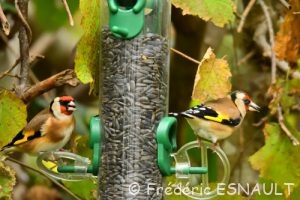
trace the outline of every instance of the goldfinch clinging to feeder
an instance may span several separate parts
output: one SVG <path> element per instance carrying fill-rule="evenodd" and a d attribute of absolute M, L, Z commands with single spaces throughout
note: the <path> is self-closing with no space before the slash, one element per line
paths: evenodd
<path fill-rule="evenodd" d="M 24 129 L 17 134 L 10 143 L 4 146 L 0 151 L 7 152 L 15 151 L 19 151 L 29 153 L 36 153 L 44 151 L 51 151 L 63 148 L 70 138 L 75 126 L 75 120 L 73 114 L 76 108 L 73 97 L 69 96 L 62 96 L 60 97 L 56 97 L 50 104 L 49 108 L 47 108 L 38 113 L 27 125 Z"/>
<path fill-rule="evenodd" d="M 206 102 L 206 103 L 198 105 L 183 112 L 179 113 L 170 113 L 170 115 L 175 116 L 183 116 L 187 121 L 193 130 L 196 135 L 200 137 L 199 141 L 203 138 L 208 140 L 216 144 L 218 140 L 227 138 L 231 135 L 236 128 L 240 126 L 248 110 L 249 111 L 259 111 L 260 107 L 254 103 L 246 93 L 241 91 L 235 91 L 226 97 Z"/>

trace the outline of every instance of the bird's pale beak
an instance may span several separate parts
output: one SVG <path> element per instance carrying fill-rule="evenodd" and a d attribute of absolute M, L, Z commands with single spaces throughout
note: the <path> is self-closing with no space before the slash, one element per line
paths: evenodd
<path fill-rule="evenodd" d="M 76 106 L 74 102 L 75 101 L 70 101 L 67 106 L 68 111 L 75 111 L 76 110 Z"/>
<path fill-rule="evenodd" d="M 249 109 L 250 111 L 254 111 L 259 112 L 260 111 L 260 107 L 258 105 L 251 101 L 251 103 L 249 105 Z"/>

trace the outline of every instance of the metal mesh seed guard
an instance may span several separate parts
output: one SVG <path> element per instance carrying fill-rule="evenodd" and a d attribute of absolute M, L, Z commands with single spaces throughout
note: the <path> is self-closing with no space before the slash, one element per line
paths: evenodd
<path fill-rule="evenodd" d="M 157 156 L 156 129 L 160 120 L 167 114 L 169 67 L 169 49 L 168 36 L 170 21 L 170 0 L 109 0 L 101 1 L 102 11 L 101 44 L 100 89 L 100 116 L 102 120 L 104 130 L 102 152 L 102 162 L 99 175 L 99 193 L 101 200 L 112 199 L 162 199 L 162 194 L 156 192 L 156 188 L 162 186 L 162 177 L 157 165 Z M 129 191 L 132 183 L 138 183 L 135 191 Z M 149 191 L 146 185 L 150 183 L 153 189 Z"/>

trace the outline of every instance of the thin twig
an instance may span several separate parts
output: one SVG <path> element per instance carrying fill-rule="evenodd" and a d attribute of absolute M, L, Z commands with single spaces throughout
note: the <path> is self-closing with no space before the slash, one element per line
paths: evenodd
<path fill-rule="evenodd" d="M 268 28 L 270 44 L 271 50 L 270 48 L 271 54 L 271 84 L 275 84 L 276 82 L 276 58 L 274 50 L 274 34 L 272 22 L 268 9 L 268 8 L 263 0 L 258 0 L 258 2 L 260 5 L 266 18 L 266 20 Z"/>
<path fill-rule="evenodd" d="M 293 12 L 294 15 L 300 14 L 300 11 L 296 12 Z"/>
<path fill-rule="evenodd" d="M 280 0 L 280 1 L 287 9 L 291 9 L 291 5 L 285 0 Z"/>
<path fill-rule="evenodd" d="M 20 60 L 20 58 L 18 58 L 15 62 L 10 68 L 5 71 L 1 73 L 0 74 L 0 79 L 5 76 L 6 76 L 19 64 Z"/>
<path fill-rule="evenodd" d="M 195 63 L 199 65 L 201 63 L 199 61 L 194 59 L 183 53 L 173 48 L 170 48 L 170 50 L 179 55 Z"/>
<path fill-rule="evenodd" d="M 74 21 L 70 10 L 68 5 L 67 0 L 62 0 L 63 4 L 68 15 L 70 25 L 73 26 L 74 26 Z"/>
<path fill-rule="evenodd" d="M 242 58 L 238 61 L 237 65 L 239 66 L 246 62 L 251 58 L 254 56 L 255 52 L 255 50 L 253 50 L 248 53 Z"/>
<path fill-rule="evenodd" d="M 6 160 L 8 160 L 15 163 L 19 164 L 19 165 L 28 169 L 35 172 L 40 174 L 48 179 L 56 185 L 66 192 L 70 195 L 77 200 L 82 200 L 78 197 L 71 191 L 62 184 L 58 182 L 58 181 L 51 177 L 49 175 L 42 171 L 34 168 L 26 164 L 15 159 L 11 157 L 6 157 Z"/>
<path fill-rule="evenodd" d="M 0 7 L 0 19 L 2 26 L 2 28 L 5 34 L 8 35 L 9 35 L 10 31 L 10 24 L 9 24 L 7 19 L 2 9 L 1 4 Z"/>
<path fill-rule="evenodd" d="M 12 74 L 8 74 L 5 76 L 13 78 L 20 79 L 20 76 Z"/>
<path fill-rule="evenodd" d="M 0 74 L 0 79 L 4 77 L 5 76 L 7 76 L 20 77 L 18 76 L 8 74 L 20 63 L 20 58 L 19 58 L 17 59 L 16 59 L 15 63 L 8 69 L 5 71 L 1 73 Z M 38 58 L 42 59 L 45 57 L 42 55 L 30 55 L 30 61 L 29 59 L 30 64 L 36 60 Z"/>
<path fill-rule="evenodd" d="M 278 121 L 281 128 L 289 138 L 294 146 L 300 145 L 299 141 L 298 140 L 289 130 L 286 126 L 284 122 L 284 119 L 281 106 L 279 104 L 277 108 Z"/>
<path fill-rule="evenodd" d="M 241 19 L 241 20 L 238 26 L 237 31 L 239 33 L 241 32 L 245 22 L 246 18 L 248 15 L 250 11 L 254 5 L 256 1 L 257 0 L 250 0 L 247 6 L 242 14 Z"/>
<path fill-rule="evenodd" d="M 252 124 L 254 127 L 258 127 L 264 124 L 269 118 L 270 117 L 266 116 L 262 118 L 261 117 L 260 121 L 257 122 Z"/>

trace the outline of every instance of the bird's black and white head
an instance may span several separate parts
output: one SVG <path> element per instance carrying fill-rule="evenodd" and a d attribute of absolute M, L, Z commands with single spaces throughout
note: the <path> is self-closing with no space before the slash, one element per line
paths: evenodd
<path fill-rule="evenodd" d="M 76 109 L 76 106 L 73 97 L 69 96 L 63 96 L 59 97 L 56 97 L 50 104 L 50 110 L 56 118 L 61 119 L 68 117 L 70 117 Z"/>
<path fill-rule="evenodd" d="M 243 117 L 245 116 L 248 111 L 257 111 L 257 113 L 260 109 L 260 107 L 252 101 L 250 97 L 247 93 L 240 91 L 235 91 L 230 94 L 232 100 L 236 105 Z"/>

